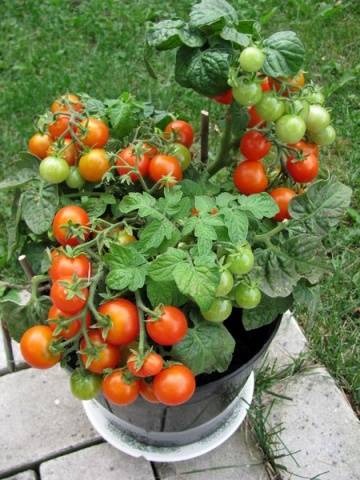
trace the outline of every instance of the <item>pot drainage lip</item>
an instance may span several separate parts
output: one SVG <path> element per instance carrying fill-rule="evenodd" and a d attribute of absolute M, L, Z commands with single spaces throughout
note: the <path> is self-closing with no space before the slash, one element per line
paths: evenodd
<path fill-rule="evenodd" d="M 152 446 L 144 443 L 132 436 L 118 429 L 106 418 L 94 402 L 83 402 L 84 409 L 90 422 L 100 435 L 110 444 L 119 450 L 127 454 L 137 458 L 142 457 L 149 461 L 160 462 L 173 462 L 191 459 L 205 454 L 219 446 L 227 440 L 239 427 L 245 418 L 249 407 L 252 401 L 254 390 L 254 373 L 252 372 L 244 386 L 237 396 L 234 403 L 234 408 L 230 415 L 216 431 L 198 441 L 187 445 L 166 447 Z"/>

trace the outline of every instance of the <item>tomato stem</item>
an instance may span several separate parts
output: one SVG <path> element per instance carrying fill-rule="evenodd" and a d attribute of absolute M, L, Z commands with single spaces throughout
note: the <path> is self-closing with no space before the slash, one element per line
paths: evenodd
<path fill-rule="evenodd" d="M 144 320 L 143 307 L 144 307 L 139 290 L 135 291 L 135 296 L 137 307 L 139 319 L 139 344 L 138 349 L 140 356 L 140 358 L 142 358 L 144 354 L 145 338 L 146 336 Z"/>
<path fill-rule="evenodd" d="M 37 297 L 38 289 L 39 285 L 44 282 L 50 279 L 48 275 L 36 275 L 31 278 L 31 301 L 35 301 Z"/>
<path fill-rule="evenodd" d="M 208 171 L 212 176 L 218 171 L 229 163 L 229 154 L 231 147 L 232 125 L 232 120 L 231 105 L 230 105 L 225 117 L 225 127 L 222 136 L 219 150 L 215 159 L 213 163 L 208 166 Z"/>
<path fill-rule="evenodd" d="M 271 238 L 272 237 L 288 227 L 288 222 L 281 222 L 281 223 L 271 230 L 263 234 L 258 234 L 254 236 L 254 241 L 258 242 L 262 242 L 266 244 L 268 244 L 268 242 Z"/>

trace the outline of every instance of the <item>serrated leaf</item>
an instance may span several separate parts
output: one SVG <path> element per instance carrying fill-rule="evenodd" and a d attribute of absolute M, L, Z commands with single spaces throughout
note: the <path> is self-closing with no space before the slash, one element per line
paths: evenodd
<path fill-rule="evenodd" d="M 200 195 L 202 196 L 196 196 L 195 199 L 195 208 L 200 212 L 209 212 L 211 209 L 216 207 L 216 202 L 214 198 L 204 195 Z"/>
<path fill-rule="evenodd" d="M 164 20 L 150 25 L 146 34 L 146 40 L 147 44 L 159 50 L 167 50 L 176 48 L 183 44 L 193 48 L 203 46 L 206 40 L 200 32 L 192 29 L 181 20 Z"/>
<path fill-rule="evenodd" d="M 160 304 L 169 305 L 180 306 L 184 305 L 188 301 L 187 297 L 180 292 L 175 282 L 170 280 L 165 282 L 157 282 L 148 277 L 146 282 L 147 294 L 153 308 L 154 308 Z"/>
<path fill-rule="evenodd" d="M 247 47 L 250 43 L 250 39 L 249 35 L 247 35 L 238 31 L 234 28 L 225 26 L 221 32 L 220 37 L 225 40 L 229 41 L 234 44 L 241 47 Z"/>
<path fill-rule="evenodd" d="M 249 224 L 247 215 L 243 212 L 229 209 L 224 209 L 224 222 L 228 230 L 228 234 L 231 242 L 236 244 L 241 243 L 245 241 L 247 237 Z"/>
<path fill-rule="evenodd" d="M 82 197 L 81 201 L 81 205 L 86 211 L 91 219 L 98 218 L 104 214 L 106 210 L 108 205 L 116 205 L 116 200 L 114 196 L 110 194 L 105 194 L 105 193 L 99 197 Z"/>
<path fill-rule="evenodd" d="M 263 193 L 255 194 L 249 196 L 239 195 L 237 199 L 241 210 L 248 211 L 258 219 L 268 218 L 272 218 L 280 211 L 276 203 L 268 193 L 264 192 Z"/>
<path fill-rule="evenodd" d="M 288 310 L 291 306 L 293 302 L 292 296 L 272 298 L 264 294 L 263 295 L 260 304 L 253 309 L 247 310 L 244 309 L 242 313 L 242 320 L 244 328 L 248 331 L 259 328 L 263 326 L 271 323 L 281 314 Z"/>
<path fill-rule="evenodd" d="M 310 283 L 303 279 L 298 283 L 294 289 L 293 294 L 294 299 L 297 304 L 302 307 L 306 309 L 311 319 L 314 317 L 321 303 L 320 292 L 320 286 L 316 285 L 312 286 Z"/>
<path fill-rule="evenodd" d="M 46 232 L 50 228 L 54 216 L 57 210 L 59 201 L 57 185 L 45 184 L 41 183 L 38 190 L 32 189 L 23 193 L 22 202 L 22 217 L 30 230 L 36 234 L 41 234 Z"/>
<path fill-rule="evenodd" d="M 175 228 L 171 222 L 166 219 L 161 220 L 154 220 L 147 224 L 145 228 L 141 231 L 137 248 L 144 252 L 145 252 L 153 248 L 159 247 L 165 238 L 170 239 L 172 235 Z"/>
<path fill-rule="evenodd" d="M 106 278 L 106 283 L 109 288 L 116 290 L 123 290 L 127 289 L 134 291 L 144 286 L 148 265 L 144 256 L 133 247 L 131 245 L 123 246 L 113 243 L 108 254 L 105 255 L 104 260 L 110 271 Z"/>
<path fill-rule="evenodd" d="M 237 196 L 234 195 L 227 192 L 224 192 L 222 193 L 216 197 L 216 205 L 221 208 L 223 207 L 227 207 L 230 203 L 237 199 Z"/>
<path fill-rule="evenodd" d="M 15 170 L 11 173 L 7 175 L 5 179 L 0 182 L 0 190 L 9 189 L 24 185 L 34 178 L 38 177 L 38 161 L 33 157 L 27 159 L 16 162 L 14 166 Z"/>
<path fill-rule="evenodd" d="M 157 256 L 151 263 L 149 267 L 149 276 L 154 280 L 158 282 L 165 282 L 173 278 L 173 273 L 176 266 L 183 262 L 187 261 L 187 254 L 182 250 L 177 249 L 173 248 L 169 248 L 166 252 L 162 254 Z"/>
<path fill-rule="evenodd" d="M 146 192 L 140 193 L 136 192 L 132 192 L 124 197 L 121 201 L 118 208 L 123 213 L 129 213 L 137 210 L 140 217 L 152 216 L 156 218 L 162 218 L 162 214 L 156 210 L 155 206 L 156 204 L 156 199 Z"/>
<path fill-rule="evenodd" d="M 201 2 L 193 6 L 190 13 L 190 24 L 192 28 L 214 32 L 221 30 L 226 25 L 235 25 L 238 21 L 238 16 L 236 11 L 226 0 L 202 0 Z"/>
<path fill-rule="evenodd" d="M 287 77 L 294 76 L 301 68 L 303 66 L 305 50 L 301 41 L 295 33 L 291 31 L 281 31 L 283 32 L 278 32 L 265 39 L 263 43 L 266 56 L 262 71 L 267 75 L 273 77 Z"/>
<path fill-rule="evenodd" d="M 211 373 L 216 371 L 220 373 L 226 371 L 230 365 L 235 347 L 235 341 L 224 325 L 213 324 L 209 322 L 199 321 L 194 327 L 189 329 L 187 335 L 183 340 L 172 347 L 171 354 L 173 358 L 180 361 L 189 367 L 195 375 L 203 373 Z"/>
<path fill-rule="evenodd" d="M 134 97 L 127 92 L 125 92 L 117 99 L 107 100 L 105 101 L 106 109 L 106 114 L 109 121 L 112 133 L 116 138 L 122 138 L 130 134 L 139 124 L 142 117 L 143 111 L 142 105 L 139 104 Z"/>
<path fill-rule="evenodd" d="M 249 119 L 249 114 L 247 109 L 240 105 L 236 102 L 231 103 L 232 128 L 232 134 L 236 139 L 240 139 L 240 138 L 248 125 Z"/>

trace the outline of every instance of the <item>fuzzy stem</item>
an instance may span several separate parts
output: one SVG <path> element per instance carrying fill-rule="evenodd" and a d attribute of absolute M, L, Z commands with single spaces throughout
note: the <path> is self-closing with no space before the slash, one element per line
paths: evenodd
<path fill-rule="evenodd" d="M 208 166 L 208 171 L 212 176 L 218 171 L 229 163 L 228 157 L 231 147 L 232 122 L 231 105 L 226 113 L 225 122 L 225 129 L 224 129 L 218 153 L 213 163 Z"/>
<path fill-rule="evenodd" d="M 140 358 L 142 358 L 144 354 L 145 338 L 146 334 L 145 330 L 144 319 L 143 309 L 140 307 L 140 303 L 142 306 L 142 301 L 141 296 L 139 291 L 136 291 L 135 294 L 136 301 L 139 318 L 139 343 L 138 348 L 140 356 Z"/>

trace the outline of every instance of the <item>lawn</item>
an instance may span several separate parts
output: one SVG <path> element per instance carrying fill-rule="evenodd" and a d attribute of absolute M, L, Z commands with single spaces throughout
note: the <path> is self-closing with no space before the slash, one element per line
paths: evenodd
<path fill-rule="evenodd" d="M 220 109 L 211 102 L 196 94 L 184 90 L 173 83 L 172 54 L 157 55 L 152 61 L 158 76 L 158 81 L 149 78 L 143 61 L 143 42 L 146 21 L 158 19 L 169 14 L 183 16 L 193 2 L 189 0 L 181 0 L 172 4 L 159 1 L 99 0 L 3 0 L 0 4 L 1 31 L 0 46 L 0 123 L 1 159 L 0 176 L 4 175 L 22 150 L 26 149 L 27 139 L 33 130 L 33 122 L 37 115 L 45 110 L 56 96 L 66 91 L 85 92 L 102 99 L 116 96 L 126 89 L 144 100 L 150 99 L 159 106 L 180 111 L 191 119 L 197 128 L 200 108 L 208 108 L 213 122 L 219 120 Z M 307 47 L 306 71 L 308 79 L 320 80 L 329 94 L 333 120 L 338 132 L 338 138 L 334 146 L 322 154 L 322 174 L 332 169 L 343 182 L 353 185 L 354 190 L 353 205 L 342 225 L 331 233 L 328 245 L 333 271 L 322 285 L 322 304 L 317 314 L 311 316 L 305 312 L 298 312 L 312 346 L 314 358 L 326 365 L 351 398 L 355 407 L 360 409 L 360 259 L 360 110 L 359 106 L 360 82 L 360 4 L 354 1 L 272 0 L 233 0 L 232 4 L 245 16 L 256 17 L 262 22 L 265 33 L 290 28 L 297 31 Z M 10 198 L 1 196 L 5 222 Z M 0 256 L 4 247 L 0 242 Z"/>

